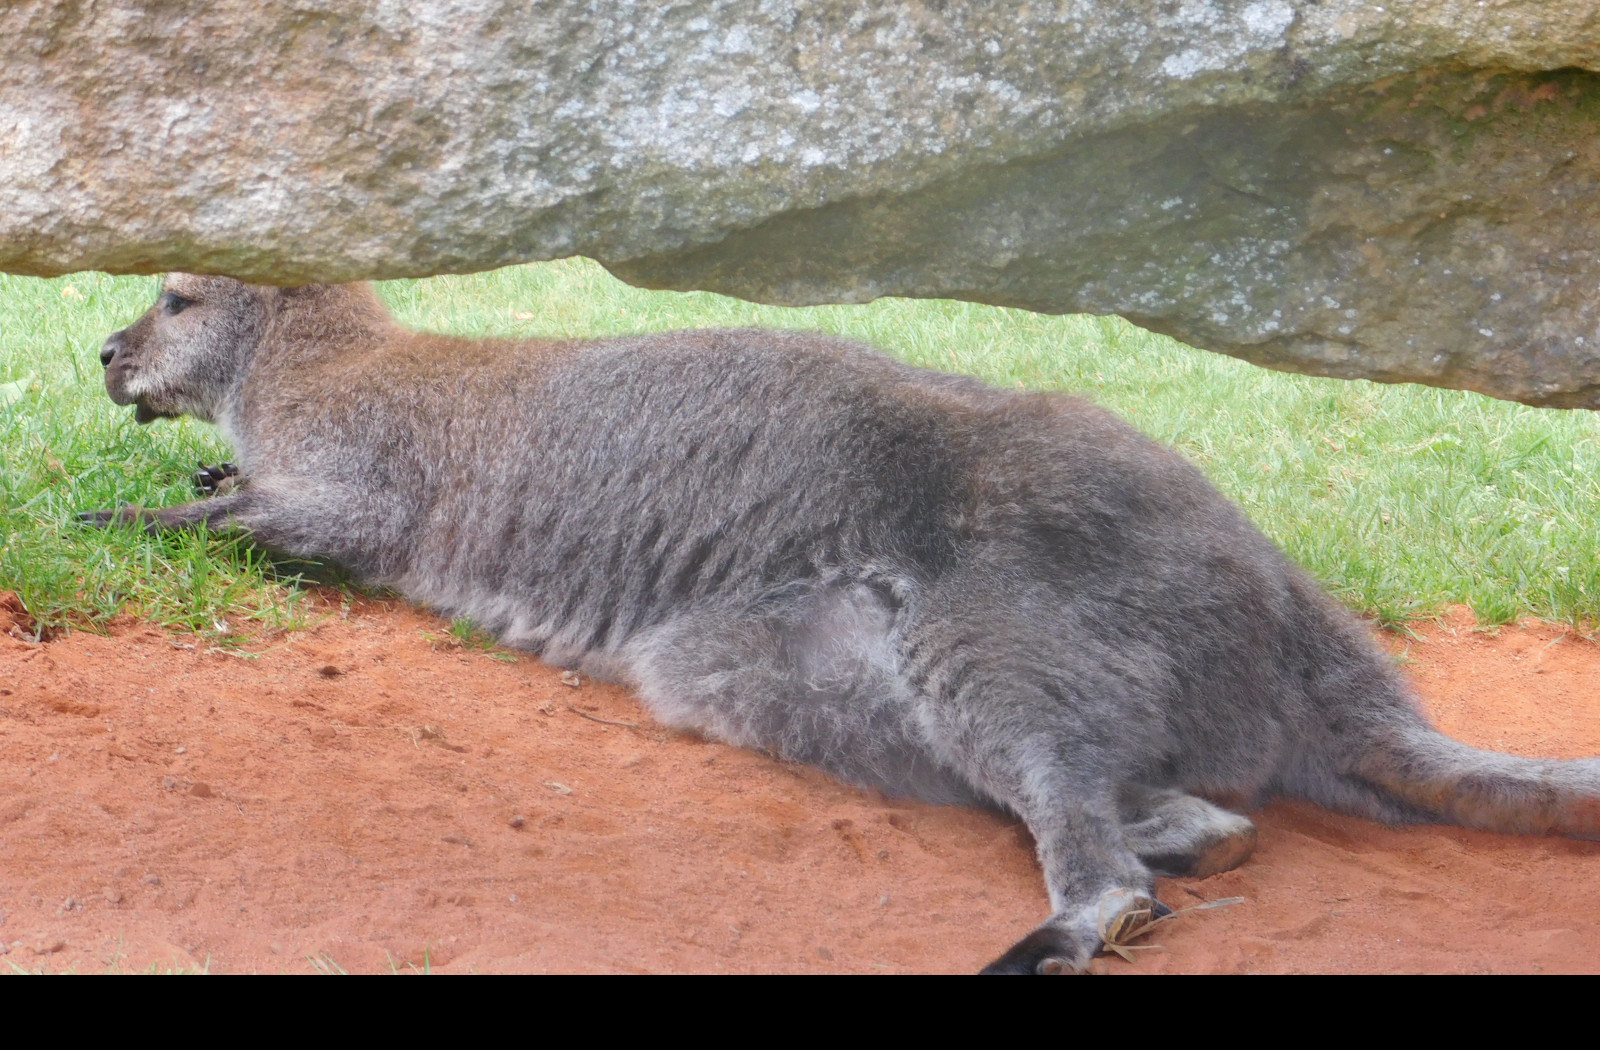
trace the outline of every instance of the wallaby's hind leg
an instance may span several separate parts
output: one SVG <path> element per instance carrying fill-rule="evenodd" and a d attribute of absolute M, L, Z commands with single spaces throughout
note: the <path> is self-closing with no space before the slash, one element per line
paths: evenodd
<path fill-rule="evenodd" d="M 1000 974 L 1082 972 L 1101 948 L 1107 931 L 1138 925 L 1167 912 L 1154 898 L 1154 876 L 1130 845 L 1117 798 L 1128 767 L 1143 764 L 1136 756 L 1151 746 L 1149 735 L 1119 732 L 1120 725 L 1155 721 L 1136 692 L 1137 673 L 1112 652 L 1097 652 L 1065 671 L 1038 661 L 1035 654 L 1061 647 L 1057 639 L 1035 637 L 1031 622 L 997 615 L 978 624 L 931 616 L 906 630 L 906 681 L 924 698 L 931 743 L 942 763 L 959 772 L 983 796 L 1023 818 L 1035 841 L 1051 904 L 1051 917 L 983 971 Z"/>
<path fill-rule="evenodd" d="M 1106 737 L 1090 696 L 1118 691 L 1117 676 L 1087 665 L 1069 683 L 1019 669 L 1037 665 L 1027 654 L 1046 650 L 1023 623 L 972 629 L 994 645 L 940 637 L 950 625 L 936 621 L 926 635 L 913 625 L 905 638 L 906 667 L 893 649 L 897 611 L 891 598 L 866 584 L 840 581 L 788 589 L 753 608 L 702 611 L 649 629 L 632 638 L 619 657 L 655 714 L 669 724 L 701 727 L 730 742 L 759 747 L 821 766 L 844 779 L 934 801 L 993 802 L 1023 817 L 1037 844 L 1054 914 L 985 971 L 993 974 L 1082 971 L 1102 945 L 1104 931 L 1148 920 L 1167 911 L 1154 898 L 1153 875 L 1129 846 L 1117 792 L 1126 740 Z M 1167 825 L 1196 804 L 1167 802 Z M 1202 836 L 1190 834 L 1182 843 L 1199 854 Z M 1216 829 L 1220 810 L 1195 822 Z M 1163 817 L 1145 813 L 1152 838 Z"/>
<path fill-rule="evenodd" d="M 1126 845 L 1114 802 L 1109 799 L 1075 800 L 1052 792 L 1038 804 L 1018 807 L 1036 840 L 1053 910 L 1052 916 L 981 971 L 993 975 L 1050 974 L 1083 972 L 1113 929 L 1131 930 L 1171 911 L 1155 899 L 1152 874 Z"/>
<path fill-rule="evenodd" d="M 1204 878 L 1239 866 L 1253 853 L 1258 832 L 1251 820 L 1183 792 L 1126 784 L 1119 796 L 1119 811 L 1128 845 L 1151 872 L 1159 876 Z"/>

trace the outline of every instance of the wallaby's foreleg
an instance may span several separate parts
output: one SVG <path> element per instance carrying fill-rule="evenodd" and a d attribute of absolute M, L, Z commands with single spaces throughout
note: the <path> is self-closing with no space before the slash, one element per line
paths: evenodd
<path fill-rule="evenodd" d="M 1530 759 L 1468 747 L 1438 732 L 1419 718 L 1413 723 L 1393 726 L 1379 732 L 1353 764 L 1354 775 L 1425 815 L 1459 825 L 1509 833 L 1552 834 L 1600 840 L 1600 759 L 1552 760 Z"/>
<path fill-rule="evenodd" d="M 372 491 L 301 476 L 250 476 L 226 494 L 173 507 L 155 509 L 130 506 L 78 515 L 81 522 L 99 527 L 121 524 L 138 525 L 151 535 L 203 525 L 213 531 L 231 530 L 246 534 L 256 546 L 295 557 L 330 559 L 359 575 L 379 577 L 393 571 L 393 563 L 371 556 L 375 550 L 398 559 L 406 553 L 402 543 L 406 508 Z"/>
<path fill-rule="evenodd" d="M 121 524 L 138 525 L 151 535 L 204 525 L 209 529 L 220 530 L 231 526 L 248 528 L 244 521 L 257 501 L 247 490 L 176 506 L 152 509 L 129 504 L 114 509 L 80 513 L 77 518 L 81 523 L 99 528 Z"/>
<path fill-rule="evenodd" d="M 151 535 L 203 526 L 212 531 L 236 530 L 247 533 L 259 545 L 292 554 L 318 554 L 317 545 L 306 541 L 301 523 L 317 517 L 316 490 L 311 486 L 298 487 L 291 482 L 266 485 L 254 483 L 236 488 L 226 494 L 166 508 L 147 508 L 131 505 L 79 515 L 79 520 L 91 526 L 106 527 L 117 524 L 138 525 Z"/>
<path fill-rule="evenodd" d="M 1158 876 L 1204 878 L 1239 866 L 1252 854 L 1258 836 L 1254 824 L 1247 818 L 1180 791 L 1125 784 L 1118 799 L 1125 840 L 1140 860 Z"/>

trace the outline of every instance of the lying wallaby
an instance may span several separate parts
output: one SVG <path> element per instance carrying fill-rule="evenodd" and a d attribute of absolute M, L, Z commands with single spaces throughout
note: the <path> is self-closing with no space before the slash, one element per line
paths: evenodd
<path fill-rule="evenodd" d="M 1536 761 L 1471 749 L 1435 732 L 1362 624 L 1332 603 L 1189 464 L 1102 411 L 1067 396 L 1007 391 L 898 363 L 835 337 L 774 331 L 694 331 L 583 342 L 472 341 L 401 330 L 365 284 L 277 289 L 173 273 L 152 310 L 104 343 L 107 392 L 143 421 L 186 413 L 217 424 L 235 447 L 240 475 L 229 493 L 176 508 L 98 512 L 89 521 L 243 528 L 271 549 L 336 560 L 363 578 L 489 628 L 506 644 L 633 684 L 660 720 L 820 766 L 847 781 L 936 802 L 988 804 L 1019 814 L 1036 838 L 1053 914 L 988 968 L 999 973 L 1082 971 L 1109 931 L 1166 912 L 1153 898 L 1154 875 L 1204 876 L 1242 863 L 1255 845 L 1253 824 L 1201 797 L 1247 804 L 1280 793 L 1384 821 L 1438 820 L 1505 831 L 1600 837 L 1600 760 Z"/>

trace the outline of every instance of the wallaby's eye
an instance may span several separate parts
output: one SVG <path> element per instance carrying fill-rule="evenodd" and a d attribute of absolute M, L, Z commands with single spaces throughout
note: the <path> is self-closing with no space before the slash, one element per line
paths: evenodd
<path fill-rule="evenodd" d="M 193 304 L 193 300 L 187 299 L 171 291 L 163 292 L 160 301 L 160 305 L 165 313 L 170 316 L 179 314 L 185 309 Z"/>

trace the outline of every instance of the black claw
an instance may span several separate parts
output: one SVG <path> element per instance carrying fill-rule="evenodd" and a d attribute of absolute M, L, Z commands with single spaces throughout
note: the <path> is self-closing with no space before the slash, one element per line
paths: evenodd
<path fill-rule="evenodd" d="M 112 510 L 97 510 L 99 511 L 81 512 L 75 515 L 75 520 L 81 524 L 96 528 L 106 528 L 116 519 L 116 511 Z"/>
<path fill-rule="evenodd" d="M 237 477 L 239 473 L 238 468 L 232 462 L 225 462 L 219 465 L 213 466 L 201 463 L 198 470 L 191 475 L 193 485 L 197 492 L 203 496 L 211 496 L 219 493 L 228 479 Z"/>
<path fill-rule="evenodd" d="M 1152 898 L 1151 910 L 1152 914 L 1152 919 L 1161 919 L 1173 914 L 1174 910 L 1169 906 L 1157 899 Z"/>
<path fill-rule="evenodd" d="M 1083 951 L 1082 946 L 1066 931 L 1050 926 L 1043 926 L 1030 933 L 1000 957 L 979 972 L 983 975 L 1037 975 L 1073 972 L 1093 953 Z"/>

